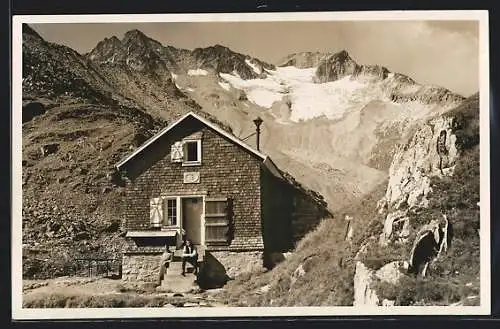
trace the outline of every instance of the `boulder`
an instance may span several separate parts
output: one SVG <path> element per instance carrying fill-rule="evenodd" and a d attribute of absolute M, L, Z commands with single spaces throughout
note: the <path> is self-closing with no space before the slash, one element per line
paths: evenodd
<path fill-rule="evenodd" d="M 40 152 L 42 156 L 43 157 L 44 157 L 50 154 L 56 153 L 59 149 L 59 144 L 57 143 L 53 143 L 49 144 L 46 144 L 40 147 Z"/>
<path fill-rule="evenodd" d="M 45 107 L 42 103 L 38 102 L 31 102 L 23 106 L 22 111 L 22 123 L 24 123 L 30 121 L 35 117 L 45 113 L 46 112 L 46 108 Z"/>
<path fill-rule="evenodd" d="M 393 306 L 395 302 L 386 299 L 382 301 L 371 286 L 377 280 L 391 284 L 397 284 L 400 279 L 404 274 L 400 270 L 405 267 L 404 262 L 395 261 L 387 264 L 377 270 L 368 269 L 360 260 L 356 264 L 354 280 L 354 299 L 353 306 Z"/>
<path fill-rule="evenodd" d="M 299 278 L 303 277 L 306 273 L 306 272 L 304 268 L 303 264 L 300 264 L 294 271 L 291 276 L 291 285 L 293 285 Z"/>
<path fill-rule="evenodd" d="M 392 236 L 396 235 L 398 237 L 404 238 L 408 237 L 409 233 L 409 218 L 406 211 L 401 210 L 397 210 L 397 211 L 389 213 L 386 217 L 384 224 L 384 229 L 380 236 L 379 243 L 382 246 L 386 246 L 389 242 Z M 402 228 L 399 232 L 395 232 L 397 227 L 402 226 Z M 402 222 L 405 223 L 402 225 L 397 225 Z"/>
<path fill-rule="evenodd" d="M 74 235 L 73 240 L 76 241 L 86 240 L 90 239 L 90 234 L 87 232 L 79 232 Z"/>

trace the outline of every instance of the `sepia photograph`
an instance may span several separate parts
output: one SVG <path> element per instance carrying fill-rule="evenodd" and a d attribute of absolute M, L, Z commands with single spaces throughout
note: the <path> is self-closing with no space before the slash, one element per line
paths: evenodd
<path fill-rule="evenodd" d="M 489 314 L 490 303 L 488 15 L 483 11 L 304 13 L 182 15 L 18 16 L 13 19 L 13 232 L 12 301 L 14 315 L 21 318 L 232 316 L 253 315 Z"/>

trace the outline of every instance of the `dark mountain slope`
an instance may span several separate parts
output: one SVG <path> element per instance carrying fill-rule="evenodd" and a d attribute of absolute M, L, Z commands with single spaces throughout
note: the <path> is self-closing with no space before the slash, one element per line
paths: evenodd
<path fill-rule="evenodd" d="M 114 89 L 86 59 L 71 48 L 47 42 L 40 37 L 32 28 L 24 23 L 23 28 L 23 99 L 49 99 L 59 102 L 66 102 L 70 101 L 79 102 L 83 101 L 93 103 L 134 105 L 127 101 L 121 94 L 117 93 Z"/>
<path fill-rule="evenodd" d="M 121 189 L 113 181 L 113 167 L 115 163 L 151 136 L 161 125 L 151 117 L 138 109 L 115 106 L 84 104 L 59 105 L 23 125 L 23 277 L 28 278 L 52 277 L 71 274 L 74 259 L 93 256 L 110 258 L 119 257 L 122 240 L 120 236 L 120 213 L 123 196 Z"/>
<path fill-rule="evenodd" d="M 237 53 L 228 48 L 221 45 L 215 45 L 215 46 L 203 48 L 197 48 L 193 50 L 192 55 L 196 62 L 198 67 L 212 69 L 217 73 L 224 73 L 231 74 L 234 72 L 244 79 L 252 79 L 261 77 L 265 77 L 265 69 L 275 70 L 275 66 L 243 54 Z"/>
<path fill-rule="evenodd" d="M 108 38 L 100 42 L 96 46 L 86 57 L 96 66 L 103 76 L 113 87 L 116 92 L 125 95 L 136 103 L 145 108 L 152 114 L 166 120 L 176 117 L 190 110 L 199 109 L 198 105 L 178 89 L 173 79 L 173 72 L 180 70 L 179 66 L 174 57 L 184 52 L 181 50 L 175 51 L 146 36 L 138 30 L 127 31 L 121 41 L 115 37 Z"/>

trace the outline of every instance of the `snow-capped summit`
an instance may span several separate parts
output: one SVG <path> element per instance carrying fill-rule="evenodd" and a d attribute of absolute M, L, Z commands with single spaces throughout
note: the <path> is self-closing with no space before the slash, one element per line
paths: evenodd
<path fill-rule="evenodd" d="M 422 85 L 401 74 L 389 72 L 388 68 L 378 65 L 358 65 L 345 50 L 327 57 L 323 59 L 318 67 L 302 69 L 293 66 L 279 67 L 275 70 L 267 70 L 267 77 L 245 80 L 234 74 L 220 73 L 221 78 L 234 87 L 244 91 L 249 101 L 265 109 L 269 109 L 273 112 L 283 102 L 287 103 L 288 111 L 278 110 L 279 120 L 296 122 L 321 117 L 336 121 L 355 109 L 360 109 L 374 101 L 380 101 L 390 104 L 398 105 L 407 108 L 407 103 L 416 103 L 410 108 L 418 108 L 417 114 L 411 111 L 402 111 L 394 120 L 399 120 L 416 115 L 422 117 L 433 111 L 434 107 L 449 108 L 462 101 L 463 97 L 441 87 Z"/>

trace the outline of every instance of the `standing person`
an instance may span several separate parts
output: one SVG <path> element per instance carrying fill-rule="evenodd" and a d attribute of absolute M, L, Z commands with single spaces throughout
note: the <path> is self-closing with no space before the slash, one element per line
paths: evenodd
<path fill-rule="evenodd" d="M 193 246 L 192 242 L 188 239 L 186 239 L 186 240 L 183 247 L 182 258 L 182 273 L 183 277 L 185 275 L 185 271 L 186 263 L 190 263 L 194 268 L 194 274 L 196 275 L 198 272 L 198 256 L 196 248 Z"/>
<path fill-rule="evenodd" d="M 169 249 L 168 245 L 165 245 L 165 250 L 162 255 L 160 260 L 159 267 L 159 273 L 157 283 L 158 287 L 161 283 L 167 270 L 172 259 L 172 254 Z"/>

